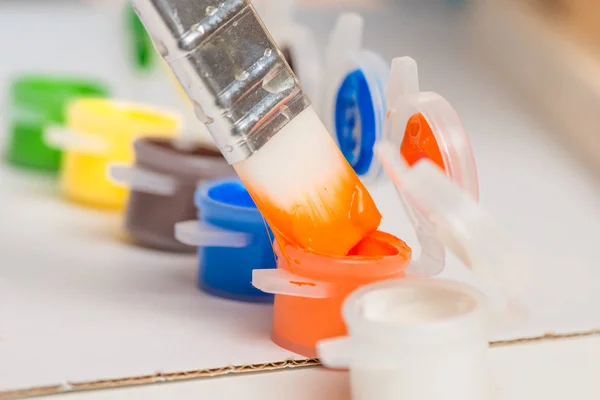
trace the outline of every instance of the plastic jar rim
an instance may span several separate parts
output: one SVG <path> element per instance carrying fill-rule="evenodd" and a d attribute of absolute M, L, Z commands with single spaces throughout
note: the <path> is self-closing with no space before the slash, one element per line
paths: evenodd
<path fill-rule="evenodd" d="M 439 344 L 479 334 L 485 334 L 486 316 L 488 305 L 487 299 L 483 293 L 465 284 L 455 281 L 440 279 L 394 279 L 365 286 L 357 290 L 348 296 L 342 308 L 342 314 L 350 332 L 357 337 L 381 340 L 388 342 L 422 344 Z M 471 304 L 451 315 L 420 323 L 403 322 L 385 322 L 371 319 L 366 316 L 362 308 L 362 302 L 370 295 L 376 292 L 386 290 L 415 290 L 423 293 L 442 290 L 468 300 Z M 429 301 L 434 302 L 433 296 L 424 296 Z M 448 306 L 437 301 L 438 306 Z"/>
<path fill-rule="evenodd" d="M 288 261 L 280 261 L 279 267 L 283 267 L 293 273 L 306 278 L 332 283 L 349 284 L 365 284 L 378 280 L 399 277 L 403 275 L 411 260 L 412 250 L 404 241 L 386 232 L 377 231 L 370 234 L 370 238 L 395 248 L 396 253 L 391 255 L 373 256 L 362 256 L 358 255 L 348 256 L 335 256 L 316 253 L 309 250 L 300 249 L 286 244 L 283 252 L 279 243 L 275 243 L 274 250 L 279 259 Z M 322 267 L 325 262 L 329 266 L 326 268 Z"/>
<path fill-rule="evenodd" d="M 67 106 L 67 122 L 70 128 L 77 129 L 81 126 L 94 126 L 94 132 L 88 132 L 111 138 L 116 134 L 122 136 L 124 132 L 133 138 L 148 134 L 176 135 L 181 122 L 181 116 L 159 108 L 137 103 L 100 98 L 77 98 Z"/>
<path fill-rule="evenodd" d="M 109 88 L 101 82 L 79 78 L 25 74 L 14 78 L 9 89 L 11 106 L 17 109 L 23 109 L 29 112 L 34 112 L 42 118 L 59 123 L 63 122 L 66 116 L 66 110 L 69 102 L 76 98 L 86 97 L 101 98 L 108 96 L 110 92 Z"/>
<path fill-rule="evenodd" d="M 54 76 L 46 75 L 24 74 L 13 78 L 10 89 L 13 101 L 19 103 L 23 101 L 29 104 L 43 104 L 49 107 L 55 106 L 55 101 L 63 99 L 73 96 L 92 97 L 108 95 L 109 91 L 108 87 L 100 81 L 78 77 Z"/>
<path fill-rule="evenodd" d="M 209 180 L 197 187 L 194 197 L 194 202 L 197 208 L 201 211 L 207 207 L 219 208 L 227 211 L 231 216 L 232 221 L 237 220 L 256 223 L 264 223 L 263 217 L 256 206 L 250 207 L 239 205 L 217 200 L 210 196 L 210 191 L 219 186 L 236 184 L 245 189 L 245 188 L 241 180 L 234 178 L 225 178 L 223 179 L 219 179 Z"/>

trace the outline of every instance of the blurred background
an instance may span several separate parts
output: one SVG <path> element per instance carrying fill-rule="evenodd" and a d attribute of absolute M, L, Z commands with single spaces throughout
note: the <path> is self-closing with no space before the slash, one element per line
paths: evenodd
<path fill-rule="evenodd" d="M 341 11 L 354 10 L 365 14 L 366 28 L 365 46 L 380 53 L 388 59 L 409 54 L 418 61 L 425 81 L 453 102 L 460 112 L 473 104 L 481 104 L 491 97 L 508 96 L 518 111 L 535 116 L 544 126 L 544 131 L 555 136 L 588 170 L 600 173 L 600 39 L 600 0 L 298 0 L 294 18 L 312 29 L 319 43 L 324 47 L 336 17 Z M 0 5 L 0 92 L 6 96 L 11 80 L 24 72 L 88 77 L 106 82 L 116 97 L 147 102 L 187 112 L 188 129 L 201 131 L 166 68 L 156 56 L 145 50 L 123 0 L 3 0 Z M 485 81 L 495 81 L 493 92 L 487 92 L 476 84 L 480 78 L 474 75 L 485 75 Z M 0 116 L 4 127 L 9 109 L 5 105 L 0 108 Z M 2 131 L 2 147 L 6 142 L 6 129 Z M 472 135 L 485 134 L 481 132 L 468 132 Z"/>

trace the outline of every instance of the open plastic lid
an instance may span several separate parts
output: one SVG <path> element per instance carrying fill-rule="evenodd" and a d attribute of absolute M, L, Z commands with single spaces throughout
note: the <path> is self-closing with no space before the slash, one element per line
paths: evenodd
<path fill-rule="evenodd" d="M 345 157 L 360 178 L 366 182 L 377 180 L 382 174 L 381 166 L 376 160 L 373 151 L 374 144 L 383 137 L 386 107 L 385 92 L 389 75 L 389 64 L 378 54 L 362 48 L 362 41 L 364 21 L 360 14 L 346 13 L 340 16 L 330 38 L 327 50 L 322 95 L 318 109 L 325 123 Z"/>
<path fill-rule="evenodd" d="M 456 113 L 450 104 L 438 94 L 433 92 L 421 92 L 419 88 L 417 65 L 411 57 L 393 59 L 386 98 L 387 110 L 384 137 L 381 142 L 385 141 L 387 148 L 393 147 L 395 154 L 410 166 L 415 165 L 419 160 L 428 159 L 436 165 L 455 183 L 477 202 L 479 195 L 477 172 L 469 140 Z M 407 213 L 414 225 L 421 248 L 421 255 L 419 261 L 414 261 L 408 273 L 418 276 L 431 276 L 439 274 L 445 267 L 445 246 L 435 234 L 436 228 L 422 211 L 418 205 L 412 204 L 400 193 Z M 373 168 L 383 168 L 378 158 L 373 161 Z"/>
<path fill-rule="evenodd" d="M 469 139 L 455 110 L 443 97 L 434 92 L 420 92 L 418 72 L 416 61 L 409 57 L 393 59 L 386 99 L 388 112 L 386 117 L 385 138 L 399 147 L 399 151 L 410 166 L 423 158 L 428 158 L 445 171 L 452 180 L 471 195 L 477 201 L 479 197 L 478 177 L 474 158 Z"/>
<path fill-rule="evenodd" d="M 301 83 L 303 90 L 311 99 L 315 98 L 318 92 L 319 83 L 322 66 L 316 38 L 309 28 L 296 22 L 293 17 L 295 9 L 295 0 L 253 0 L 253 4 L 267 28 Z"/>
<path fill-rule="evenodd" d="M 456 114 L 442 97 L 434 93 L 420 93 L 418 88 L 416 62 L 406 57 L 395 59 L 392 64 L 392 78 L 396 87 L 401 89 L 395 93 L 388 93 L 388 101 L 391 106 L 388 113 L 388 127 L 386 138 L 376 145 L 376 153 L 385 171 L 393 181 L 415 226 L 422 246 L 422 257 L 410 268 L 415 275 L 426 276 L 440 272 L 444 265 L 443 248 L 447 247 L 477 274 L 483 276 L 490 283 L 510 295 L 520 291 L 527 275 L 528 267 L 516 245 L 503 231 L 496 222 L 478 203 L 477 177 L 471 152 Z M 421 142 L 432 139 L 437 141 L 442 157 L 436 158 L 440 153 L 427 153 L 429 147 Z M 410 147 L 398 147 L 398 143 L 405 144 L 404 139 L 393 134 L 407 130 L 412 140 Z M 425 136 L 413 135 L 413 118 L 418 118 L 419 130 Z"/>

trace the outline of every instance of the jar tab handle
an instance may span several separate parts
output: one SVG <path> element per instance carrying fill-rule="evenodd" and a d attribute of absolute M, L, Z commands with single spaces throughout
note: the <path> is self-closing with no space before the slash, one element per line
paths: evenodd
<path fill-rule="evenodd" d="M 252 235 L 242 232 L 232 231 L 215 226 L 204 221 L 191 220 L 182 222 L 175 224 L 175 237 L 181 242 L 190 246 L 209 247 L 219 247 L 242 248 L 249 246 L 252 241 Z"/>
<path fill-rule="evenodd" d="M 163 196 L 170 196 L 174 195 L 176 188 L 176 183 L 173 178 L 167 175 L 154 172 L 135 166 L 130 166 L 114 163 L 108 166 L 107 176 L 112 182 L 119 185 L 126 186 L 133 190 Z"/>
<path fill-rule="evenodd" d="M 96 155 L 104 155 L 108 150 L 108 145 L 105 140 L 97 136 L 74 131 L 68 128 L 56 125 L 49 125 L 45 130 L 43 134 L 43 138 L 46 144 L 53 148 L 64 150 L 69 150 Z"/>
<path fill-rule="evenodd" d="M 305 278 L 294 274 L 285 270 L 279 269 L 258 269 L 253 271 L 252 278 L 252 282 L 253 286 L 266 293 L 287 295 L 300 297 L 313 298 L 330 298 L 333 292 L 333 288 L 331 284 L 325 282 L 321 282 Z"/>

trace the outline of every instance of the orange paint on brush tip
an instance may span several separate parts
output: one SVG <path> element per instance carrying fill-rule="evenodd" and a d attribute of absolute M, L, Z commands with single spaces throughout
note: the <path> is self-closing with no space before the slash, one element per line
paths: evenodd
<path fill-rule="evenodd" d="M 234 168 L 282 247 L 288 245 L 322 254 L 337 256 L 344 256 L 366 236 L 377 230 L 381 221 L 381 215 L 369 193 L 343 155 L 313 109 L 309 107 L 289 122 L 258 151 L 248 158 L 235 164 Z"/>
<path fill-rule="evenodd" d="M 267 193 L 261 193 L 248 185 L 246 186 L 263 216 L 271 228 L 277 240 L 284 248 L 288 245 L 312 251 L 316 253 L 330 255 L 345 255 L 360 241 L 379 227 L 382 217 L 369 193 L 349 164 L 345 163 L 345 169 L 337 181 L 321 187 L 316 199 L 308 195 L 293 206 L 286 209 L 279 207 L 271 201 Z"/>
<path fill-rule="evenodd" d="M 445 171 L 445 166 L 439 145 L 429 124 L 421 113 L 416 113 L 408 120 L 405 133 L 400 149 L 401 154 L 409 165 L 413 165 L 422 158 L 428 158 Z"/>

